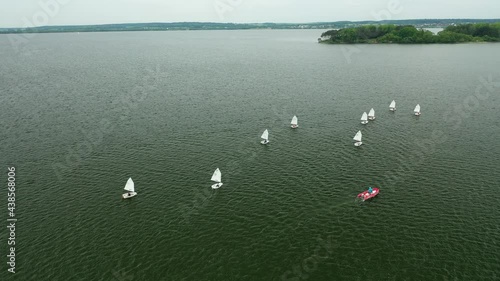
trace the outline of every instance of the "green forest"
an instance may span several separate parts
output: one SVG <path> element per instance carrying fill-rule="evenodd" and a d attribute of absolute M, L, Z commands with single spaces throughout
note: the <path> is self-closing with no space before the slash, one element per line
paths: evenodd
<path fill-rule="evenodd" d="M 330 30 L 322 34 L 321 43 L 329 43 L 333 44 L 348 43 L 386 43 L 409 44 L 447 43 L 484 42 L 500 42 L 500 22 L 495 23 L 486 23 L 466 24 L 452 25 L 448 26 L 443 30 L 435 34 L 430 31 L 410 25 L 394 25 L 390 24 L 376 25 L 366 25 L 357 27 L 334 30 Z"/>

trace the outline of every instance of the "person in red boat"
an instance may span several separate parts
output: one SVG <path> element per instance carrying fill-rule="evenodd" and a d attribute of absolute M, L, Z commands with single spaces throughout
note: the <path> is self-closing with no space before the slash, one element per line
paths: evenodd
<path fill-rule="evenodd" d="M 373 191 L 372 187 L 369 187 L 368 192 L 370 195 Z"/>

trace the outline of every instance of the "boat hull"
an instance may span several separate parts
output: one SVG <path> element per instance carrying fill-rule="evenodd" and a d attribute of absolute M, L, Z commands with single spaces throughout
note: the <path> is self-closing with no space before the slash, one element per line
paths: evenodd
<path fill-rule="evenodd" d="M 358 147 L 362 145 L 362 142 L 356 142 L 355 141 L 354 146 L 357 146 Z"/>
<path fill-rule="evenodd" d="M 267 140 L 262 140 L 260 143 L 264 145 L 268 144 L 270 142 Z"/>
<path fill-rule="evenodd" d="M 394 111 L 393 112 L 397 110 L 394 108 L 390 108 L 390 111 Z"/>
<path fill-rule="evenodd" d="M 368 190 L 365 191 L 359 194 L 358 195 L 357 197 L 362 199 L 364 201 L 374 197 L 378 195 L 379 191 L 379 188 L 373 188 L 373 189 L 372 193 L 369 193 Z"/>
<path fill-rule="evenodd" d="M 375 120 L 375 117 L 369 117 L 367 118 L 371 121 Z"/>
<path fill-rule="evenodd" d="M 298 128 L 298 125 L 293 125 L 292 123 L 291 128 L 295 129 Z"/>
<path fill-rule="evenodd" d="M 422 114 L 419 112 L 415 112 L 415 114 L 414 112 L 415 116 L 420 116 Z"/>
<path fill-rule="evenodd" d="M 131 198 L 137 195 L 137 192 L 133 192 L 129 193 L 126 193 L 122 194 L 122 198 L 125 199 Z"/>
<path fill-rule="evenodd" d="M 215 185 L 214 183 L 211 187 L 212 189 L 216 189 L 220 188 L 223 184 L 224 183 L 216 183 Z"/>
<path fill-rule="evenodd" d="M 363 125 L 368 123 L 368 121 L 361 121 L 361 125 L 362 123 Z"/>

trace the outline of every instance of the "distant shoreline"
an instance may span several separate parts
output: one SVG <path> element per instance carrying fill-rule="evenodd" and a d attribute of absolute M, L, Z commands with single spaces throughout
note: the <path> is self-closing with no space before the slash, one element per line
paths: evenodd
<path fill-rule="evenodd" d="M 0 34 L 50 33 L 65 33 L 88 32 L 111 32 L 134 31 L 176 31 L 199 30 L 246 30 L 277 29 L 281 30 L 290 29 L 336 29 L 349 28 L 372 24 L 414 25 L 418 28 L 442 28 L 454 24 L 487 23 L 500 22 L 500 19 L 417 19 L 415 20 L 396 20 L 374 21 L 343 21 L 329 22 L 307 23 L 222 23 L 200 22 L 151 23 L 136 23 L 114 24 L 92 25 L 47 26 L 22 28 L 0 28 Z"/>

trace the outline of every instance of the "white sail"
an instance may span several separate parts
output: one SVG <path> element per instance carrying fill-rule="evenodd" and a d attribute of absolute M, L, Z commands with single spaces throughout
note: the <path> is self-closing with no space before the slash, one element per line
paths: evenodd
<path fill-rule="evenodd" d="M 363 112 L 361 119 L 361 121 L 367 121 L 368 120 L 367 113 L 365 112 Z"/>
<path fill-rule="evenodd" d="M 292 121 L 291 119 L 291 124 L 294 125 L 298 125 L 298 121 L 297 116 L 293 116 Z"/>
<path fill-rule="evenodd" d="M 133 180 L 130 178 L 129 178 L 124 188 L 126 190 L 130 192 L 135 192 L 135 189 Z"/>
<path fill-rule="evenodd" d="M 361 142 L 362 136 L 362 135 L 361 131 L 358 131 L 354 137 L 353 139 L 358 142 Z"/>
<path fill-rule="evenodd" d="M 261 137 L 262 139 L 267 140 L 268 140 L 269 136 L 268 129 L 266 129 L 263 133 Z"/>
<path fill-rule="evenodd" d="M 213 174 L 211 180 L 216 182 L 219 183 L 221 182 L 221 173 L 218 167 Z"/>
<path fill-rule="evenodd" d="M 396 107 L 396 103 L 395 100 L 393 100 L 390 105 L 389 107 L 391 108 L 395 108 Z"/>
<path fill-rule="evenodd" d="M 368 117 L 373 117 L 371 118 L 375 117 L 375 112 L 373 108 L 371 108 L 368 114 Z"/>
<path fill-rule="evenodd" d="M 415 113 L 420 113 L 420 106 L 421 105 L 417 104 L 414 110 Z"/>

